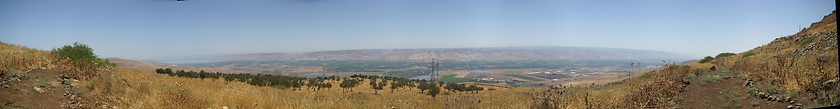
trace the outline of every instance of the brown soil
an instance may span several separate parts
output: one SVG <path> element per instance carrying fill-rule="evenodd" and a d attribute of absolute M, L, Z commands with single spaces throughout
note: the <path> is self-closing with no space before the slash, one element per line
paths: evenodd
<path fill-rule="evenodd" d="M 63 96 L 65 88 L 58 79 L 60 74 L 59 72 L 48 70 L 33 70 L 25 74 L 28 78 L 21 78 L 22 81 L 11 83 L 9 88 L 0 87 L 0 97 L 3 101 L 0 105 L 4 108 L 21 108 L 44 109 L 52 109 L 61 108 L 62 103 L 66 103 L 68 100 Z M 34 87 L 44 86 L 42 87 L 46 91 L 42 93 L 37 92 Z"/>
<path fill-rule="evenodd" d="M 765 100 L 750 94 L 745 86 L 745 80 L 736 78 L 731 75 L 723 74 L 726 76 L 732 77 L 733 78 L 720 78 L 712 82 L 702 80 L 704 76 L 712 75 L 718 72 L 707 72 L 694 77 L 690 81 L 691 85 L 685 87 L 684 91 L 679 94 L 675 98 L 676 103 L 681 105 L 685 108 L 696 109 L 712 109 L 735 108 L 760 108 L 781 109 L 785 108 L 790 104 Z"/>

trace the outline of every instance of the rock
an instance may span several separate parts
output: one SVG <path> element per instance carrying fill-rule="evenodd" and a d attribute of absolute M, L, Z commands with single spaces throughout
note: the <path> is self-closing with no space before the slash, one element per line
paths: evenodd
<path fill-rule="evenodd" d="M 752 86 L 753 85 L 753 81 L 751 80 L 747 80 L 747 82 L 745 84 L 746 87 Z"/>
<path fill-rule="evenodd" d="M 69 84 L 69 80 L 65 78 L 61 78 L 58 80 L 60 80 L 62 84 L 66 85 Z"/>
<path fill-rule="evenodd" d="M 36 86 L 37 87 L 33 87 L 33 88 L 36 92 L 41 93 L 45 92 L 46 90 L 42 88 L 40 88 Z"/>
<path fill-rule="evenodd" d="M 788 104 L 787 109 L 793 109 L 795 107 L 793 105 L 789 105 Z"/>
<path fill-rule="evenodd" d="M 760 98 L 764 99 L 768 97 L 767 96 L 764 92 L 759 92 L 758 94 Z"/>

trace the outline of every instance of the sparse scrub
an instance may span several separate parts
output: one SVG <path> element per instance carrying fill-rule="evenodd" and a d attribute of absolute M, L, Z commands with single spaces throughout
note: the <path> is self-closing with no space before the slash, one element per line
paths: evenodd
<path fill-rule="evenodd" d="M 790 100 L 787 98 L 791 98 L 792 99 L 797 97 L 798 93 L 799 92 L 789 91 L 784 91 L 784 92 L 778 95 L 780 99 L 781 99 L 784 101 Z"/>
<path fill-rule="evenodd" d="M 731 53 L 725 52 L 726 53 L 721 53 L 715 56 L 714 58 L 721 58 L 730 56 L 737 55 L 735 53 Z"/>
<path fill-rule="evenodd" d="M 808 37 L 803 40 L 799 42 L 798 43 L 799 46 L 802 47 L 803 47 L 813 42 L 815 38 L 816 37 Z"/>
<path fill-rule="evenodd" d="M 718 72 L 713 74 L 702 76 L 701 83 L 701 84 L 705 84 L 710 83 L 718 82 L 722 81 L 724 75 L 722 72 Z"/>
<path fill-rule="evenodd" d="M 37 87 L 44 88 L 48 86 L 47 80 L 42 79 L 38 79 L 37 83 L 36 84 Z"/>
<path fill-rule="evenodd" d="M 750 57 L 751 56 L 755 54 L 752 52 L 745 52 L 742 56 L 742 58 Z"/>
<path fill-rule="evenodd" d="M 17 108 L 21 108 L 21 106 L 17 105 L 11 100 L 7 98 L 5 98 L 2 103 L 1 105 L 0 103 L 0 108 L 4 109 L 8 108 L 13 109 Z"/>
<path fill-rule="evenodd" d="M 61 66 L 65 73 L 71 77 L 76 78 L 82 79 L 98 75 L 106 69 L 115 65 L 106 59 L 101 59 L 96 56 L 93 52 L 93 50 L 86 45 L 77 42 L 71 45 L 66 45 L 60 48 L 52 49 L 51 53 L 56 55 L 60 59 L 65 59 L 59 62 L 64 65 Z"/>
<path fill-rule="evenodd" d="M 709 62 L 715 59 L 716 58 L 709 56 L 707 56 L 705 57 L 698 62 L 700 63 L 704 63 Z"/>

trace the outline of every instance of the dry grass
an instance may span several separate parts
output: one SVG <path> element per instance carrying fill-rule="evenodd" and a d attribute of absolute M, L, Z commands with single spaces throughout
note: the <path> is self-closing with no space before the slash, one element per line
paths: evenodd
<path fill-rule="evenodd" d="M 558 89 L 546 90 L 539 93 L 534 93 L 535 99 L 535 105 L 540 108 L 560 109 L 561 108 L 573 109 L 592 108 L 661 108 L 680 107 L 674 102 L 674 98 L 685 85 L 681 82 L 683 78 L 687 78 L 697 72 L 701 72 L 711 66 L 711 64 L 693 63 L 692 64 L 676 65 L 670 65 L 667 67 L 649 72 L 633 78 L 604 85 L 599 85 L 584 87 L 577 87 Z"/>
<path fill-rule="evenodd" d="M 55 62 L 57 59 L 52 55 L 49 52 L 37 50 L 20 46 L 15 46 L 0 42 L 0 58 L 0 71 L 4 72 L 11 70 L 26 70 L 39 68 L 50 69 L 56 67 Z"/>
<path fill-rule="evenodd" d="M 387 108 L 391 107 L 402 108 L 502 108 L 506 109 L 517 108 L 528 108 L 531 102 L 526 93 L 531 88 L 498 89 L 493 91 L 483 91 L 478 94 L 452 93 L 441 95 L 435 98 L 422 94 L 416 89 L 406 90 L 400 89 L 393 92 L 389 89 L 383 90 L 375 95 L 369 85 L 363 84 L 355 88 L 350 92 L 343 92 L 337 87 L 320 91 L 304 90 L 297 91 L 267 87 L 259 87 L 237 82 L 228 82 L 218 79 L 201 79 L 172 77 L 124 68 L 116 68 L 116 73 L 97 77 L 85 82 L 82 86 L 89 88 L 92 96 L 98 96 L 100 101 L 109 101 L 95 105 L 103 105 L 114 106 L 122 108 L 219 108 L 224 106 L 232 108 L 320 108 Z M 480 105 L 477 100 L 481 100 Z"/>
<path fill-rule="evenodd" d="M 26 71 L 34 69 L 55 69 L 59 70 L 68 76 L 75 78 L 83 79 L 97 75 L 101 73 L 107 72 L 108 68 L 91 65 L 83 65 L 75 64 L 67 59 L 58 58 L 58 57 L 49 52 L 24 47 L 20 46 L 11 45 L 0 42 L 0 64 L 0 72 L 5 72 L 11 70 L 17 70 Z"/>

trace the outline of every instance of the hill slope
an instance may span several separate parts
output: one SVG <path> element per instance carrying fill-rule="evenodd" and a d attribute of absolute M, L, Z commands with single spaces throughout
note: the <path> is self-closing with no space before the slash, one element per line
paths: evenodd
<path fill-rule="evenodd" d="M 810 108 L 840 105 L 840 77 L 838 69 L 838 56 L 835 12 L 833 11 L 820 21 L 794 35 L 778 38 L 766 45 L 745 52 L 732 55 L 721 55 L 708 63 L 689 62 L 673 65 L 665 65 L 665 67 L 625 81 L 604 85 L 595 85 L 589 88 L 573 88 L 557 90 L 548 90 L 543 93 L 561 93 L 556 95 L 542 94 L 543 98 L 537 98 L 539 107 L 552 108 L 668 108 Z"/>

